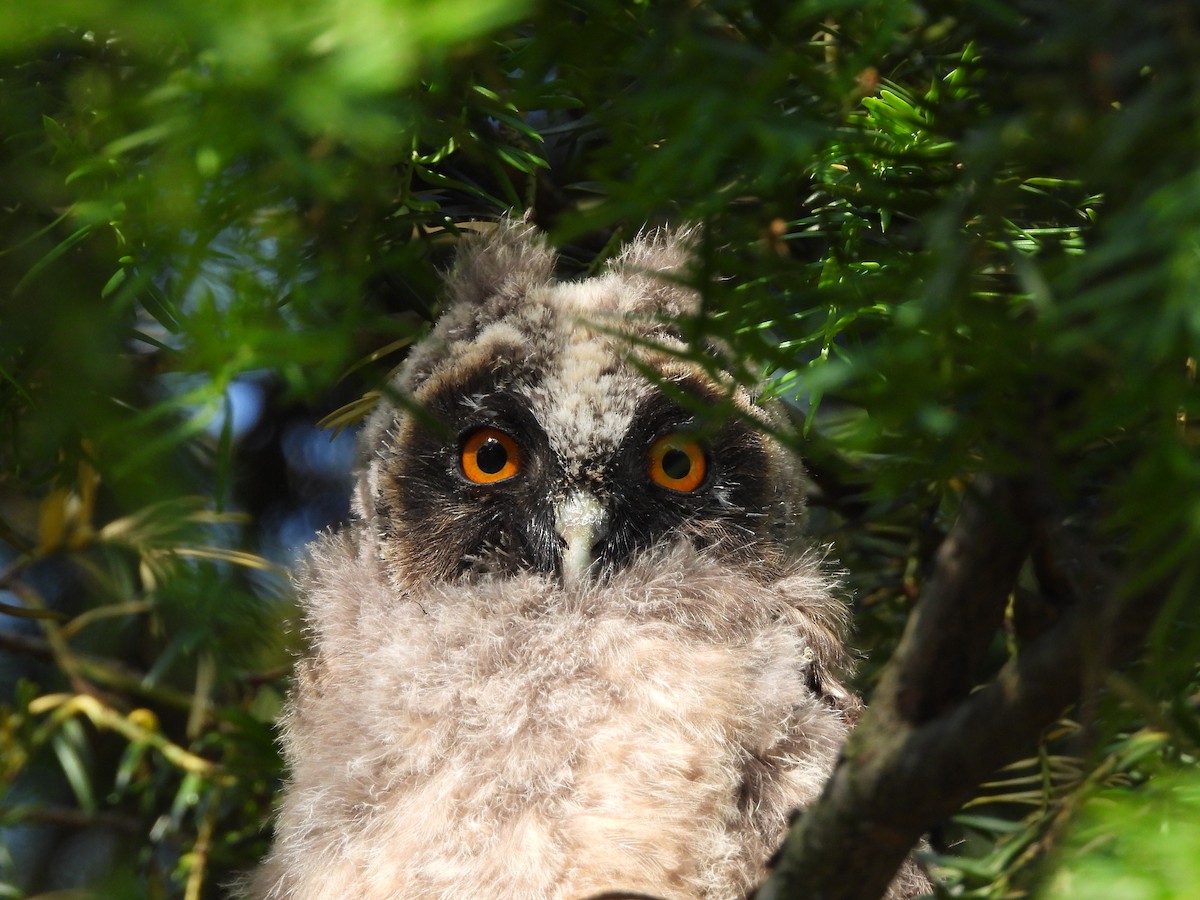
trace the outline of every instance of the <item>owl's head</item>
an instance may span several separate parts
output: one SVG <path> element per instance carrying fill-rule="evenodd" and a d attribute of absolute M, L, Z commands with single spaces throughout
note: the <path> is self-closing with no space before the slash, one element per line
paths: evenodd
<path fill-rule="evenodd" d="M 698 312 L 699 294 L 685 283 L 692 235 L 687 231 L 648 233 L 630 245 L 596 277 L 570 283 L 554 279 L 555 255 L 532 225 L 505 220 L 487 237 L 468 239 L 448 277 L 448 307 L 428 338 L 415 348 L 392 385 L 392 397 L 373 415 L 361 438 L 367 466 L 356 511 L 373 526 L 385 562 L 396 585 L 532 571 L 569 582 L 618 572 L 638 556 L 684 541 L 713 553 L 766 566 L 768 579 L 786 559 L 800 505 L 795 463 L 763 433 L 770 414 L 755 405 L 747 390 L 685 356 L 684 324 Z"/>

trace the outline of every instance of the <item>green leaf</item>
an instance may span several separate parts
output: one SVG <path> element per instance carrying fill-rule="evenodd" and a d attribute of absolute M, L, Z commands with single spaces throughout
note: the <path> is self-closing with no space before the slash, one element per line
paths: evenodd
<path fill-rule="evenodd" d="M 14 297 L 21 295 L 28 286 L 65 254 L 81 243 L 91 234 L 96 226 L 88 224 L 79 228 L 57 245 L 34 264 L 17 283 L 11 290 Z"/>
<path fill-rule="evenodd" d="M 51 740 L 51 745 L 78 804 L 85 813 L 93 815 L 97 812 L 98 806 L 92 785 L 89 765 L 85 758 L 88 742 L 82 726 L 77 719 L 72 718 L 62 722 Z"/>

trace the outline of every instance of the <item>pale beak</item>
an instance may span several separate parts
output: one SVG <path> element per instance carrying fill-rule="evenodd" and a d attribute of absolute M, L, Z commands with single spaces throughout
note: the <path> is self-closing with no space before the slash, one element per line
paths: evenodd
<path fill-rule="evenodd" d="M 608 517 L 607 512 L 596 497 L 588 491 L 578 491 L 571 494 L 555 506 L 555 528 L 566 544 L 562 558 L 563 582 L 573 583 L 583 579 L 593 562 L 593 548 L 606 535 L 608 528 Z"/>

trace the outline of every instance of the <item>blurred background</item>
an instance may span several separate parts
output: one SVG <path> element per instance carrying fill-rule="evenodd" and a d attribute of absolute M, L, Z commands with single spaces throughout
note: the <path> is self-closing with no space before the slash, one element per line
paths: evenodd
<path fill-rule="evenodd" d="M 813 537 L 844 566 L 867 694 L 895 643 L 965 489 L 979 473 L 1021 473 L 1037 480 L 1069 531 L 1134 585 L 1162 584 L 1166 599 L 1144 655 L 1118 674 L 1100 673 L 1090 697 L 933 835 L 931 861 L 950 897 L 1200 897 L 1200 670 L 1200 467 L 1196 362 L 1200 349 L 1200 10 L 1189 0 L 974 0 L 918 3 L 901 0 L 575 0 L 43 0 L 0 6 L 0 897 L 221 897 L 265 850 L 280 769 L 273 729 L 300 640 L 286 571 L 313 534 L 346 518 L 356 425 L 439 307 L 438 281 L 462 232 L 526 209 L 562 250 L 564 276 L 585 274 L 647 223 L 694 221 L 705 225 L 697 273 L 706 305 L 688 333 L 723 338 L 728 370 L 782 398 L 795 415 L 786 439 L 810 466 Z M 991 672 L 1059 615 L 1044 572 L 1028 572 L 988 657 Z"/>

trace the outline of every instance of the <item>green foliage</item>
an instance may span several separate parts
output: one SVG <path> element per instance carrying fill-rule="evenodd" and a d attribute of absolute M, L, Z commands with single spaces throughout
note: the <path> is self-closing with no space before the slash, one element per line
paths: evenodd
<path fill-rule="evenodd" d="M 1063 854 L 1068 863 L 1046 887 L 1046 895 L 1061 898 L 1106 896 L 1118 900 L 1188 897 L 1200 890 L 1200 831 L 1197 814 L 1200 809 L 1200 786 L 1194 773 L 1184 776 L 1162 777 L 1138 792 L 1121 791 L 1095 797 L 1085 808 L 1081 825 Z"/>
<path fill-rule="evenodd" d="M 70 870 L 105 896 L 210 896 L 263 853 L 279 764 L 272 733 L 287 670 L 284 573 L 261 555 L 263 538 L 245 508 L 252 491 L 235 432 L 231 390 L 242 378 L 268 375 L 288 403 L 327 392 L 353 359 L 373 344 L 403 344 L 417 319 L 369 308 L 364 286 L 383 271 L 406 265 L 415 272 L 414 294 L 432 298 L 433 273 L 412 243 L 417 228 L 448 221 L 424 176 L 437 163 L 441 181 L 455 177 L 447 157 L 503 149 L 507 165 L 540 166 L 535 132 L 521 124 L 503 141 L 481 127 L 491 121 L 521 122 L 472 67 L 485 64 L 487 34 L 523 13 L 520 2 L 435 3 L 55 3 L 7 6 L 0 13 L 0 163 L 8 214 L 1 226 L 5 295 L 0 332 L 0 491 L 3 509 L 2 612 L 38 626 L 4 631 L 2 680 L 14 690 L 3 717 L 3 870 L 8 895 L 55 884 Z M 520 196 L 506 173 L 477 196 Z M 98 858 L 90 870 L 76 865 L 78 856 Z"/>
<path fill-rule="evenodd" d="M 65 854 L 85 833 L 117 836 L 93 880 L 104 896 L 209 896 L 262 852 L 278 765 L 270 734 L 287 672 L 286 586 L 271 552 L 261 497 L 271 471 L 235 424 L 233 391 L 250 380 L 269 384 L 267 419 L 308 403 L 340 428 L 353 423 L 437 306 L 437 272 L 461 227 L 527 207 L 563 246 L 567 266 L 580 270 L 649 220 L 697 220 L 705 225 L 699 272 L 707 305 L 690 334 L 721 338 L 728 368 L 789 403 L 797 423 L 784 436 L 811 462 L 814 528 L 851 574 L 868 689 L 928 575 L 933 554 L 971 480 L 981 472 L 1024 473 L 1123 578 L 1130 596 L 1154 584 L 1171 597 L 1144 662 L 1017 769 L 998 776 L 947 830 L 941 871 L 963 896 L 1012 897 L 1032 889 L 1080 798 L 1104 792 L 1047 890 L 1087 894 L 1106 865 L 1129 872 L 1142 854 L 1185 846 L 1193 790 L 1126 761 L 1136 745 L 1185 769 L 1195 764 L 1200 558 L 1200 464 L 1195 366 L 1200 353 L 1199 23 L 1189 4 L 1174 2 L 825 3 L 462 0 L 287 3 L 53 0 L 0 8 L 0 563 L 3 706 L 0 893 L 16 897 L 50 883 L 19 860 L 50 826 Z M 1016 602 L 992 664 L 1013 654 L 1029 630 Z M 1154 843 L 1154 822 L 1178 835 Z"/>

